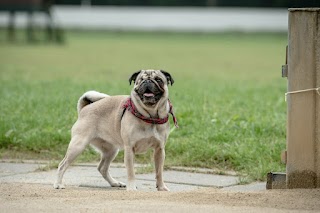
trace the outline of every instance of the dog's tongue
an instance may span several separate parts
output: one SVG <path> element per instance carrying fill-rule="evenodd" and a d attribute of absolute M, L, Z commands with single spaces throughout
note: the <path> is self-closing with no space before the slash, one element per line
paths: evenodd
<path fill-rule="evenodd" d="M 154 94 L 152 93 L 144 93 L 144 96 L 147 97 L 154 97 Z"/>

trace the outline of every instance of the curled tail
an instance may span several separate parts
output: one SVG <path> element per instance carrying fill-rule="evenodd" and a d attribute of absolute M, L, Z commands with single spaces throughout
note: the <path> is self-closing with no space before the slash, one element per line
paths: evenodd
<path fill-rule="evenodd" d="M 77 108 L 78 114 L 80 113 L 81 109 L 85 107 L 85 106 L 97 101 L 106 97 L 108 97 L 108 95 L 106 94 L 95 91 L 88 91 L 81 96 L 78 101 Z"/>

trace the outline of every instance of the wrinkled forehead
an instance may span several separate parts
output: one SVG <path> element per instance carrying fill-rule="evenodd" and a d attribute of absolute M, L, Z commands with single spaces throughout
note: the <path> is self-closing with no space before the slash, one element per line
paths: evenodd
<path fill-rule="evenodd" d="M 142 70 L 140 75 L 142 75 L 140 76 L 144 79 L 150 78 L 154 79 L 156 76 L 165 79 L 165 77 L 160 70 L 157 70 L 149 69 L 147 70 Z"/>

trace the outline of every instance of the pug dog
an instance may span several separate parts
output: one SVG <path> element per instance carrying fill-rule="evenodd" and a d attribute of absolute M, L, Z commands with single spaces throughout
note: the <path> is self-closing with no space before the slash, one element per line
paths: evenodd
<path fill-rule="evenodd" d="M 144 153 L 150 148 L 154 149 L 154 156 L 156 179 L 156 186 L 158 191 L 169 191 L 163 180 L 163 169 L 165 157 L 165 147 L 169 134 L 170 129 L 168 119 L 170 113 L 173 117 L 174 123 L 177 127 L 177 121 L 173 111 L 172 105 L 169 99 L 168 85 L 175 83 L 172 77 L 167 71 L 147 69 L 136 72 L 129 78 L 130 86 L 133 81 L 135 83 L 130 95 L 111 96 L 94 91 L 90 91 L 83 94 L 80 98 L 77 106 L 78 114 L 78 118 L 72 128 L 71 135 L 72 136 L 65 156 L 58 166 L 57 174 L 57 178 L 53 188 L 60 189 L 66 188 L 62 183 L 63 176 L 66 170 L 79 154 L 81 154 L 89 143 L 101 153 L 101 158 L 98 169 L 104 179 L 113 187 L 126 187 L 127 191 L 137 190 L 135 183 L 134 158 L 135 154 Z M 124 149 L 124 161 L 127 172 L 127 184 L 121 182 L 116 180 L 110 175 L 109 170 L 110 163 L 114 160 L 120 149 Z"/>

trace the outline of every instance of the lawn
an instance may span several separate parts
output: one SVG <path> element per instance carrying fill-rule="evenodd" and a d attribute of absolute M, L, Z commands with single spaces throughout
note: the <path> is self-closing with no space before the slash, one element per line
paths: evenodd
<path fill-rule="evenodd" d="M 282 171 L 286 168 L 280 163 L 280 152 L 285 149 L 286 125 L 286 105 L 284 98 L 287 82 L 281 78 L 281 66 L 284 62 L 287 39 L 286 35 L 262 34 L 192 34 L 89 32 L 67 32 L 67 41 L 65 45 L 59 45 L 40 43 L 32 45 L 20 41 L 12 45 L 0 39 L 0 92 L 1 96 L 0 133 L 0 158 L 31 158 L 57 160 L 62 159 L 70 139 L 70 129 L 77 118 L 76 107 L 77 99 L 86 91 L 92 89 L 112 95 L 129 93 L 131 89 L 128 79 L 132 73 L 140 69 L 149 68 L 163 69 L 171 73 L 175 81 L 174 85 L 170 88 L 170 98 L 173 103 L 180 128 L 176 129 L 172 126 L 171 133 L 166 149 L 166 165 L 218 168 L 222 171 L 232 169 L 243 175 L 248 180 L 264 180 L 268 171 Z M 98 161 L 99 155 L 89 148 L 78 160 L 83 161 Z M 150 162 L 151 152 L 137 158 L 139 162 Z M 123 153 L 120 154 L 116 161 L 122 161 Z"/>

